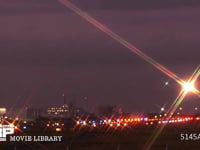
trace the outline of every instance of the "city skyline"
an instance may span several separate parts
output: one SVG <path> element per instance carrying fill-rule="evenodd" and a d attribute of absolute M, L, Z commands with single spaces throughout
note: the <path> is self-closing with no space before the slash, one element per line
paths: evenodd
<path fill-rule="evenodd" d="M 168 77 L 160 72 L 140 58 L 73 13 L 54 0 L 48 3 L 36 1 L 23 2 L 16 4 L 15 0 L 8 2 L 4 1 L 0 2 L 1 6 L 6 6 L 10 9 L 2 9 L 1 14 L 2 22 L 0 30 L 1 52 L 0 60 L 1 80 L 0 105 L 21 107 L 22 106 L 39 107 L 45 104 L 53 105 L 62 103 L 62 91 L 71 98 L 76 97 L 80 105 L 83 97 L 87 97 L 87 102 L 90 108 L 95 108 L 95 106 L 106 104 L 114 104 L 130 111 L 152 111 L 159 105 L 170 105 L 176 97 L 181 88 L 178 84 Z M 97 5 L 92 5 L 89 1 L 85 3 L 77 3 L 81 8 L 86 10 L 90 14 L 147 54 L 174 72 L 182 78 L 186 80 L 188 79 L 199 63 L 200 46 L 198 40 L 200 36 L 198 32 L 200 21 L 197 19 L 200 13 L 198 9 L 199 5 L 179 5 L 171 7 L 165 7 L 158 5 L 146 8 L 138 4 L 138 8 L 136 8 L 137 1 L 129 2 L 121 6 L 121 4 L 112 5 L 108 4 L 106 8 L 102 8 L 101 4 L 96 10 Z M 193 95 L 189 96 L 184 100 L 184 105 L 193 108 L 193 106 L 199 105 L 199 98 Z M 120 7 L 130 7 L 128 10 Z"/>

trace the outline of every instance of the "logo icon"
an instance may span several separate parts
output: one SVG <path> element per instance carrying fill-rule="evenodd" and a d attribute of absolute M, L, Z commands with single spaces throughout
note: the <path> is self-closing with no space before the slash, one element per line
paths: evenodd
<path fill-rule="evenodd" d="M 0 141 L 6 141 L 6 136 L 10 134 L 14 134 L 14 125 L 13 124 L 5 125 L 0 124 Z"/>

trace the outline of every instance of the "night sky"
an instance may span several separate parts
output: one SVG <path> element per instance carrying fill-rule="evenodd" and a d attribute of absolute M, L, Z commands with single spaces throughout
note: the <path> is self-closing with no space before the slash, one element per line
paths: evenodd
<path fill-rule="evenodd" d="M 177 83 L 136 55 L 124 47 L 71 11 L 55 0 L 0 0 L 0 7 L 0 107 L 22 107 L 26 106 L 31 107 L 58 106 L 63 104 L 61 93 L 64 92 L 68 102 L 72 101 L 80 106 L 87 107 L 93 112 L 96 106 L 101 105 L 110 104 L 122 107 L 124 111 L 152 111 L 159 110 L 159 106 L 170 105 L 176 97 L 181 88 Z M 197 0 L 170 0 L 166 1 L 154 0 L 115 0 L 72 0 L 76 5 L 134 45 L 182 78 L 186 80 L 200 63 L 200 18 L 200 2 Z M 197 105 L 200 106 L 199 98 L 191 94 L 185 100 L 183 104 L 189 108 Z M 169 85 L 165 86 L 165 81 L 169 81 Z M 85 96 L 88 100 L 83 100 Z"/>

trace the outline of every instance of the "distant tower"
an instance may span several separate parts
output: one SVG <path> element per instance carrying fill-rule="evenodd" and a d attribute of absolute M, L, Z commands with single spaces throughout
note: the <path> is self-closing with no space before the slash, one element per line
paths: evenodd
<path fill-rule="evenodd" d="M 65 93 L 62 93 L 63 101 L 63 106 L 67 106 L 66 105 Z"/>

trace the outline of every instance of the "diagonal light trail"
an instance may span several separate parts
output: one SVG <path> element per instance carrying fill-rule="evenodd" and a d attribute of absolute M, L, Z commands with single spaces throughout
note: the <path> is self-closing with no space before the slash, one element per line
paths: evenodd
<path fill-rule="evenodd" d="M 153 133 L 149 139 L 144 145 L 143 150 L 149 150 L 153 147 L 152 146 L 163 130 L 166 124 L 160 124 L 162 125 L 158 125 L 155 129 Z M 170 114 L 175 112 L 178 107 L 186 95 L 186 93 L 185 93 L 182 91 L 181 91 L 175 100 L 172 106 L 171 107 L 172 110 L 171 111 L 169 114 L 170 115 Z M 166 120 L 168 121 L 170 118 L 170 116 L 169 117 L 168 115 Z"/>
<path fill-rule="evenodd" d="M 195 83 L 200 75 L 200 63 L 192 75 L 189 79 L 188 82 L 191 82 L 192 84 L 196 84 Z M 200 96 L 200 91 L 195 88 L 194 88 L 192 92 L 198 96 L 199 98 Z"/>
<path fill-rule="evenodd" d="M 193 89 L 189 89 L 187 90 L 185 89 L 187 93 L 190 92 L 194 93 L 195 94 L 199 97 L 200 97 L 200 91 L 195 87 L 195 83 L 200 75 L 200 63 L 188 80 L 183 82 L 182 84 L 181 82 L 182 87 L 185 88 L 187 88 L 184 86 L 190 86 L 188 87 Z"/>
<path fill-rule="evenodd" d="M 124 39 L 120 36 L 104 25 L 91 16 L 89 15 L 85 12 L 80 9 L 75 5 L 68 0 L 58 0 L 59 2 L 71 10 L 84 19 L 93 25 L 97 28 L 102 31 L 108 35 L 113 39 L 127 48 L 132 52 L 133 52 L 146 61 L 162 72 L 169 77 L 173 79 L 178 83 L 181 85 L 182 85 L 186 82 L 183 80 L 174 73 L 162 65 L 160 64 L 155 60 L 137 48 L 129 42 Z M 199 94 L 200 92 L 197 88 L 195 94 Z"/>
<path fill-rule="evenodd" d="M 189 92 L 194 92 L 192 93 L 199 92 L 196 88 L 192 90 L 195 90 L 193 91 L 188 91 L 183 88 L 180 92 L 179 94 L 170 107 L 167 113 L 168 115 L 166 119 L 168 121 L 170 120 L 171 116 L 171 114 L 174 114 L 177 109 L 182 102 L 183 100 Z M 152 135 L 144 146 L 143 149 L 144 150 L 150 150 L 153 144 L 156 140 L 160 134 L 163 130 L 166 124 L 162 124 L 161 127 L 159 124 L 157 127 L 154 131 Z M 200 65 L 198 65 L 198 66 L 193 73 L 187 82 L 189 83 L 193 82 L 195 83 L 200 75 Z M 196 94 L 199 96 L 199 93 Z"/>
<path fill-rule="evenodd" d="M 175 74 L 160 64 L 152 58 L 147 55 L 143 52 L 127 41 L 117 34 L 101 23 L 89 15 L 85 12 L 83 11 L 73 4 L 68 0 L 58 0 L 58 1 L 71 10 L 80 16 L 93 25 L 108 35 L 113 39 L 127 48 L 131 51 L 133 52 L 146 61 L 151 64 L 159 70 L 168 76 L 173 79 L 180 84 L 184 82 L 182 79 L 181 79 Z"/>
<path fill-rule="evenodd" d="M 93 25 L 97 28 L 105 33 L 113 39 L 136 54 L 144 60 L 146 61 L 162 72 L 166 75 L 173 79 L 182 86 L 186 83 L 188 83 L 195 82 L 200 74 L 200 64 L 197 68 L 188 81 L 184 81 L 171 71 L 166 68 L 155 60 L 143 52 L 127 41 L 120 36 L 104 25 L 89 15 L 85 12 L 80 9 L 68 0 L 58 0 L 58 1 L 81 17 Z M 169 113 L 174 113 L 184 98 L 188 93 L 189 91 L 185 91 L 182 89 L 178 96 L 175 100 L 171 106 L 169 110 Z M 145 146 L 145 150 L 149 150 L 150 149 L 152 145 L 160 134 L 165 126 L 166 125 L 162 125 L 162 126 L 157 128 L 155 134 L 154 133 L 151 139 L 147 142 Z M 190 91 L 199 96 L 200 92 L 199 90 L 195 88 L 193 91 Z"/>

